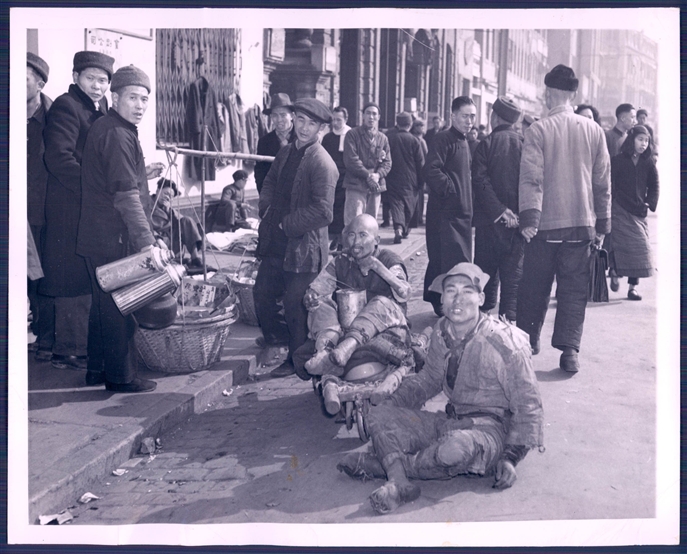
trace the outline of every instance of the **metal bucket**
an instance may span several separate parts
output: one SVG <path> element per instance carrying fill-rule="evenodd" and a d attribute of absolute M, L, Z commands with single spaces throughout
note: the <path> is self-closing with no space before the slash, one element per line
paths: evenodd
<path fill-rule="evenodd" d="M 169 263 L 173 260 L 174 254 L 171 250 L 163 250 L 158 247 L 150 246 L 149 248 L 127 257 L 96 268 L 96 277 L 101 288 L 105 292 L 110 292 L 138 282 L 162 272 Z"/>
<path fill-rule="evenodd" d="M 187 271 L 182 265 L 172 264 L 167 266 L 163 272 L 159 272 L 147 279 L 112 292 L 112 297 L 120 312 L 125 316 L 139 309 L 167 293 L 172 292 L 181 284 L 181 280 Z"/>
<path fill-rule="evenodd" d="M 336 291 L 336 297 L 338 309 L 338 317 L 340 325 L 345 329 L 349 328 L 355 318 L 366 304 L 367 300 L 366 291 L 364 290 L 340 289 Z"/>

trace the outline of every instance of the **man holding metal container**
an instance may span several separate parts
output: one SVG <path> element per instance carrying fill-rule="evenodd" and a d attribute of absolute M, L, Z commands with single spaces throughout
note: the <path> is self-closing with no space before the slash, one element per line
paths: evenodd
<path fill-rule="evenodd" d="M 96 268 L 157 245 L 150 218 L 151 202 L 147 180 L 160 176 L 160 165 L 146 167 L 136 127 L 145 113 L 151 89 L 149 77 L 141 70 L 131 65 L 120 68 L 113 74 L 111 85 L 113 104 L 107 115 L 94 123 L 88 136 L 84 150 L 82 164 L 82 204 L 76 253 L 85 257 L 91 280 L 93 298 L 89 320 L 87 385 L 105 384 L 107 390 L 113 392 L 146 392 L 156 389 L 156 382 L 137 377 L 133 349 L 129 346 L 136 330 L 136 323 L 132 315 L 123 316 L 111 296 L 99 287 L 95 272 Z"/>

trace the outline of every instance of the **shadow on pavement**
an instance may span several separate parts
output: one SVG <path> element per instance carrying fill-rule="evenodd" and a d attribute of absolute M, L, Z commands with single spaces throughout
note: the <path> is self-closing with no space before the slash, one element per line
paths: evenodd
<path fill-rule="evenodd" d="M 576 375 L 574 373 L 567 372 L 559 368 L 555 368 L 549 371 L 535 370 L 537 381 L 542 382 L 552 382 L 568 380 Z"/>

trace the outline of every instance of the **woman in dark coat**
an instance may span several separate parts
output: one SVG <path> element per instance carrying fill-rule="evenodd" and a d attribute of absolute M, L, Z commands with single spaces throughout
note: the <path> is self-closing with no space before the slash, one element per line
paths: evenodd
<path fill-rule="evenodd" d="M 653 276 L 653 266 L 646 218 L 649 209 L 655 213 L 659 195 L 659 185 L 657 169 L 652 156 L 651 137 L 645 126 L 637 125 L 630 130 L 626 139 L 622 145 L 620 153 L 612 158 L 611 163 L 612 197 L 611 270 L 611 289 L 616 292 L 619 288 L 618 277 L 627 275 L 629 284 L 628 299 L 637 301 L 642 299 L 636 289 L 640 278 Z"/>

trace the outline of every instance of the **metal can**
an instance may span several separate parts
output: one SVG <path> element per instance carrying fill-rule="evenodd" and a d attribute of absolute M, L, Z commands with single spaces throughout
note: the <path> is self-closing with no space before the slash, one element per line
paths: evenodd
<path fill-rule="evenodd" d="M 120 312 L 125 316 L 139 309 L 167 293 L 172 292 L 180 285 L 183 277 L 186 273 L 186 269 L 182 266 L 177 264 L 169 264 L 163 272 L 159 272 L 149 278 L 112 292 L 112 297 Z"/>
<path fill-rule="evenodd" d="M 348 329 L 355 318 L 366 304 L 367 300 L 366 290 L 340 289 L 336 291 L 336 298 L 337 302 L 339 323 L 344 329 Z"/>
<path fill-rule="evenodd" d="M 96 268 L 96 277 L 101 288 L 105 292 L 111 292 L 120 288 L 136 283 L 161 272 L 173 260 L 174 254 L 171 250 L 164 250 L 152 245 L 146 249 L 127 257 Z"/>

